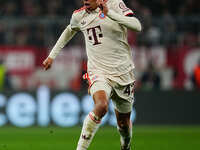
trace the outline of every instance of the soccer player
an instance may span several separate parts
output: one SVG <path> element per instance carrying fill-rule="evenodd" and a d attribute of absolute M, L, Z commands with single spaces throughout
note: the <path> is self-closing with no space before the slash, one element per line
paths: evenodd
<path fill-rule="evenodd" d="M 132 134 L 132 125 L 130 118 L 133 102 L 133 93 L 135 77 L 133 73 L 134 65 L 132 61 L 131 50 L 127 41 L 127 28 L 139 32 L 141 31 L 141 24 L 137 18 L 133 14 L 132 10 L 126 7 L 126 6 L 122 0 L 83 0 L 84 5 L 81 9 L 74 11 L 70 23 L 63 32 L 62 34 L 53 48 L 50 54 L 43 63 L 45 71 L 52 66 L 53 61 L 60 51 L 77 32 L 81 31 L 84 35 L 86 46 L 86 50 L 88 58 L 88 63 L 87 74 L 84 75 L 84 78 L 88 79 L 89 85 L 89 92 L 93 99 L 95 105 L 93 109 L 84 120 L 81 135 L 78 143 L 77 150 L 87 150 L 87 149 L 100 125 L 101 120 L 108 110 L 109 99 L 111 98 L 113 102 L 117 120 L 117 128 L 120 134 L 120 138 L 121 150 L 130 150 L 130 146 Z"/>

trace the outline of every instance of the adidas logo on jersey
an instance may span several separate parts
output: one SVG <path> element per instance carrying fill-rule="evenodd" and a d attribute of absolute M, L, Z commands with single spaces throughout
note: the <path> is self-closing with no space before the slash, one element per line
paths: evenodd
<path fill-rule="evenodd" d="M 86 23 L 87 22 L 83 20 L 81 23 L 81 25 L 85 25 Z"/>

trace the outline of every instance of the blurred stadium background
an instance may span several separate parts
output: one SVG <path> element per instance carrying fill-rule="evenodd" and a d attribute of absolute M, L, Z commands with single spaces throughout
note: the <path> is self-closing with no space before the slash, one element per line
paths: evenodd
<path fill-rule="evenodd" d="M 38 150 L 42 149 L 51 150 L 66 150 L 75 149 L 81 128 L 79 128 L 84 117 L 92 108 L 93 103 L 91 99 L 87 94 L 87 83 L 82 80 L 82 76 L 86 71 L 86 62 L 87 60 L 84 47 L 84 40 L 81 34 L 76 35 L 64 49 L 56 59 L 52 69 L 46 72 L 42 69 L 42 62 L 46 57 L 65 27 L 69 23 L 71 15 L 75 9 L 81 8 L 82 0 L 0 0 L 0 150 Z M 133 60 L 136 66 L 137 85 L 135 95 L 136 100 L 132 114 L 132 118 L 134 125 L 133 133 L 134 133 L 132 145 L 137 150 L 187 150 L 189 149 L 196 150 L 200 149 L 200 42 L 200 0 L 124 0 L 128 7 L 132 9 L 137 17 L 141 20 L 144 29 L 142 33 L 138 34 L 129 31 L 128 40 L 133 50 Z M 103 122 L 104 126 L 100 130 L 97 135 L 89 150 L 109 149 L 110 150 L 119 149 L 119 136 L 115 128 L 116 120 L 111 106 L 109 112 Z"/>

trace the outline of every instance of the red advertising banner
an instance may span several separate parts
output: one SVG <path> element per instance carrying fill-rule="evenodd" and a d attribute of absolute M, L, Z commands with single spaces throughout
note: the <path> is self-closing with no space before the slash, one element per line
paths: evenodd
<path fill-rule="evenodd" d="M 33 71 L 35 67 L 35 54 L 36 48 L 32 47 L 25 47 L 7 46 L 1 46 L 0 49 L 0 58 L 3 62 L 3 63 L 6 67 L 7 71 L 11 74 L 25 74 L 29 73 Z"/>
<path fill-rule="evenodd" d="M 58 56 L 55 60 L 54 64 L 49 72 L 44 72 L 42 68 L 41 68 L 43 60 L 47 57 L 48 53 L 46 48 L 39 48 L 28 46 L 0 46 L 0 59 L 3 63 L 5 65 L 6 69 L 10 76 L 10 80 L 12 84 L 16 89 L 25 88 L 29 87 L 34 88 L 41 84 L 52 85 L 48 83 L 54 83 L 52 87 L 57 87 L 58 89 L 69 88 L 72 86 L 71 83 L 76 83 L 75 81 L 80 82 L 81 74 L 83 70 L 82 63 L 86 58 L 86 54 L 84 49 L 80 46 L 72 46 L 62 50 Z M 140 80 L 139 76 L 148 69 L 150 63 L 152 63 L 160 75 L 163 83 L 170 83 L 168 89 L 173 88 L 177 88 L 179 89 L 190 88 L 191 78 L 194 68 L 200 58 L 200 52 L 199 48 L 179 47 L 175 47 L 172 49 L 167 49 L 161 46 L 162 47 L 153 47 L 149 48 L 145 47 L 133 47 L 133 60 L 135 64 L 138 77 L 137 79 Z M 166 74 L 169 69 L 173 73 Z M 161 86 L 161 90 L 162 88 L 165 86 Z"/>

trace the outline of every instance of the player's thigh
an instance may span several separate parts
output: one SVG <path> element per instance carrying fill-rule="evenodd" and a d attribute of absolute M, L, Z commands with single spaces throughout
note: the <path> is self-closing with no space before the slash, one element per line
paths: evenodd
<path fill-rule="evenodd" d="M 96 104 L 96 101 L 102 99 L 106 99 L 108 101 L 110 98 L 110 96 L 112 88 L 107 82 L 106 80 L 104 81 L 95 81 L 90 88 L 90 94 L 93 98 Z"/>
<path fill-rule="evenodd" d="M 128 113 L 132 111 L 134 101 L 134 97 L 133 90 L 134 86 L 132 85 L 133 83 L 132 84 L 125 86 L 120 86 L 114 87 L 114 91 L 112 97 L 111 96 L 113 104 L 116 111 L 120 113 L 124 113 L 122 114 Z"/>

